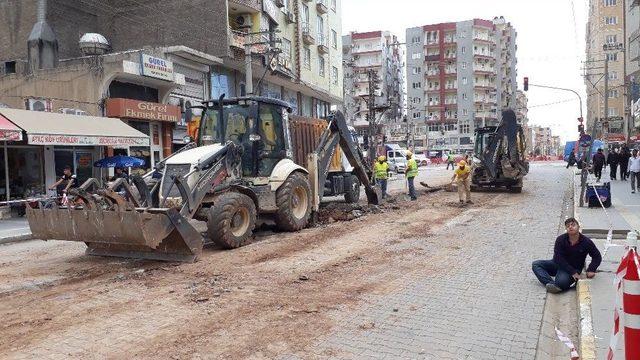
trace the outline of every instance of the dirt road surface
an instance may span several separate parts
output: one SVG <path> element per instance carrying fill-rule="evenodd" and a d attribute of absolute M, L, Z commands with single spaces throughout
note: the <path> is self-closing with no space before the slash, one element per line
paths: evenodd
<path fill-rule="evenodd" d="M 280 353 L 304 353 L 311 340 L 327 332 L 332 327 L 329 311 L 356 305 L 363 294 L 384 292 L 390 266 L 407 271 L 424 263 L 426 254 L 419 247 L 390 252 L 384 245 L 402 242 L 404 238 L 419 236 L 426 238 L 444 223 L 464 210 L 455 205 L 455 194 L 441 192 L 422 197 L 416 202 L 405 202 L 401 195 L 381 213 L 369 214 L 352 221 L 331 223 L 297 233 L 275 234 L 263 230 L 253 244 L 233 251 L 206 250 L 201 261 L 194 264 L 179 264 L 83 256 L 84 244 L 64 242 L 27 242 L 3 247 L 0 263 L 0 334 L 0 358 L 11 358 L 52 356 L 85 358 L 118 357 L 168 357 L 271 358 Z"/>
<path fill-rule="evenodd" d="M 231 251 L 206 249 L 200 261 L 194 264 L 183 264 L 84 256 L 84 244 L 54 241 L 46 242 L 35 241 L 13 244 L 0 247 L 0 351 L 0 358 L 181 358 L 269 359 L 291 354 L 304 358 L 341 356 L 333 353 L 318 354 L 313 347 L 317 340 L 330 334 L 336 320 L 359 307 L 364 299 L 394 291 L 390 284 L 400 275 L 418 270 L 438 276 L 438 268 L 429 266 L 430 260 L 453 257 L 459 252 L 460 245 L 435 235 L 469 211 L 477 214 L 521 201 L 506 194 L 474 193 L 475 204 L 461 209 L 454 193 L 438 192 L 421 195 L 417 202 L 406 201 L 402 195 L 396 195 L 391 203 L 350 221 L 334 221 L 325 216 L 325 224 L 296 233 L 275 233 L 263 228 L 253 244 Z M 448 171 L 440 179 L 440 184 L 449 175 Z"/>

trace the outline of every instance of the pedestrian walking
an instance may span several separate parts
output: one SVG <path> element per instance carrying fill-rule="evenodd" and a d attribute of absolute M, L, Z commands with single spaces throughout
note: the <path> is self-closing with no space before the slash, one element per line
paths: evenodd
<path fill-rule="evenodd" d="M 625 143 L 625 145 L 623 145 L 619 156 L 620 178 L 622 181 L 626 181 L 628 178 L 628 163 L 631 156 L 631 154 L 628 148 Z"/>
<path fill-rule="evenodd" d="M 411 151 L 407 151 L 406 155 L 407 163 L 405 172 L 407 180 L 409 190 L 409 194 L 412 201 L 418 200 L 416 194 L 414 182 L 415 178 L 418 174 L 418 168 L 416 160 L 414 159 Z"/>
<path fill-rule="evenodd" d="M 634 149 L 630 158 L 628 162 L 629 177 L 631 184 L 632 193 L 636 193 L 636 186 L 640 191 L 640 157 L 638 157 L 638 150 Z"/>
<path fill-rule="evenodd" d="M 619 150 L 620 149 L 616 148 L 610 151 L 607 157 L 607 164 L 609 165 L 610 169 L 610 176 L 611 180 L 616 180 L 617 166 L 618 168 L 619 160 Z"/>
<path fill-rule="evenodd" d="M 602 170 L 605 165 L 606 161 L 605 157 L 601 148 L 600 147 L 595 155 L 594 153 L 593 159 L 594 175 L 597 179 L 597 182 L 601 182 L 600 181 L 602 174 Z"/>
<path fill-rule="evenodd" d="M 460 205 L 462 206 L 466 203 L 467 204 L 472 204 L 471 197 L 470 187 L 471 179 L 470 180 L 471 169 L 463 159 L 458 163 L 458 167 L 454 171 L 454 175 L 452 176 L 451 183 L 456 182 Z"/>
<path fill-rule="evenodd" d="M 389 166 L 386 160 L 386 156 L 379 156 L 377 161 L 374 165 L 374 174 L 375 180 L 381 190 L 383 199 L 387 197 L 387 186 Z"/>
<path fill-rule="evenodd" d="M 452 153 L 448 153 L 450 154 L 447 154 L 447 166 L 446 170 L 448 170 L 450 165 L 452 170 L 455 170 L 455 161 L 454 157 Z"/>
<path fill-rule="evenodd" d="M 581 278 L 581 272 L 585 265 L 587 253 L 592 259 L 586 271 L 587 278 L 592 278 L 596 275 L 596 271 L 600 264 L 602 259 L 599 251 L 592 240 L 580 233 L 580 227 L 578 221 L 574 218 L 568 218 L 565 222 L 566 233 L 558 236 L 555 242 L 553 260 L 537 260 L 532 263 L 532 270 L 537 278 L 546 288 L 547 292 L 554 293 L 558 293 L 568 289 Z"/>
<path fill-rule="evenodd" d="M 568 168 L 573 166 L 575 165 L 577 161 L 575 155 L 575 154 L 572 150 L 569 155 L 567 164 L 566 168 L 568 169 Z"/>

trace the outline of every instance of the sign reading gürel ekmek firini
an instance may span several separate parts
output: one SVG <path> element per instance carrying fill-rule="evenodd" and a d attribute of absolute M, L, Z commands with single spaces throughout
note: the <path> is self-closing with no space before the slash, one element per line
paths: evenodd
<path fill-rule="evenodd" d="M 170 81 L 174 81 L 174 71 L 172 62 L 164 59 L 155 57 L 145 54 L 141 54 L 141 69 L 142 75 L 163 80 Z"/>

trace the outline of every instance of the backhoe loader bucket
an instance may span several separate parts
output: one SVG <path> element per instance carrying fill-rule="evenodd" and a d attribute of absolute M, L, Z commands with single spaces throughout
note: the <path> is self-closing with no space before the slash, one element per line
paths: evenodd
<path fill-rule="evenodd" d="M 26 207 L 27 218 L 34 238 L 45 240 L 61 240 L 85 242 L 88 247 L 86 253 L 90 255 L 151 259 L 155 260 L 193 262 L 197 260 L 202 251 L 204 239 L 176 209 L 154 209 L 118 211 L 58 208 L 50 209 L 35 209 Z"/>

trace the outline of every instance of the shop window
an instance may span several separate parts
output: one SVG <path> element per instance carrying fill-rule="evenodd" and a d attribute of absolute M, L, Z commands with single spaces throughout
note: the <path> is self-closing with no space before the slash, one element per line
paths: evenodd
<path fill-rule="evenodd" d="M 140 85 L 116 81 L 113 81 L 109 86 L 109 98 L 124 98 L 152 102 L 159 102 L 158 90 L 156 89 Z"/>
<path fill-rule="evenodd" d="M 43 170 L 43 159 L 42 148 L 10 148 L 7 149 L 8 159 L 8 167 L 10 194 L 10 199 L 22 199 L 34 196 L 45 194 L 45 188 Z"/>

